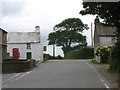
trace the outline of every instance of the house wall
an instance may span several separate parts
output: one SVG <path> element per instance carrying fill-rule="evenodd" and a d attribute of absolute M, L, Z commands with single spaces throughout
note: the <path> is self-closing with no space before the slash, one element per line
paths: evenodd
<path fill-rule="evenodd" d="M 97 32 L 98 31 L 95 31 L 94 38 L 94 54 L 95 52 L 97 47 L 100 45 L 100 41 L 99 36 Z"/>
<path fill-rule="evenodd" d="M 0 43 L 0 63 L 2 63 L 2 45 Z"/>
<path fill-rule="evenodd" d="M 0 44 L 2 44 L 2 30 L 0 30 Z"/>
<path fill-rule="evenodd" d="M 0 62 L 1 64 L 2 60 L 5 60 L 7 55 L 7 32 L 6 32 L 2 30 L 0 30 Z"/>
<path fill-rule="evenodd" d="M 11 57 L 12 55 L 12 49 L 15 48 L 19 48 L 20 58 L 21 59 L 26 59 L 27 58 L 26 53 L 28 52 L 32 52 L 32 59 L 38 60 L 42 59 L 40 60 L 43 60 L 43 49 L 42 44 L 38 43 L 32 43 L 31 45 L 31 49 L 27 49 L 27 44 L 8 44 L 8 48 L 6 49 L 9 51 L 7 51 L 10 55 Z"/>
<path fill-rule="evenodd" d="M 2 36 L 2 56 L 3 60 L 6 60 L 7 58 L 7 33 L 3 31 Z"/>
<path fill-rule="evenodd" d="M 2 30 L 0 30 L 0 63 L 2 63 Z"/>
<path fill-rule="evenodd" d="M 113 46 L 115 43 L 116 42 L 112 39 L 115 37 L 100 37 L 100 45 L 110 47 L 108 46 Z"/>

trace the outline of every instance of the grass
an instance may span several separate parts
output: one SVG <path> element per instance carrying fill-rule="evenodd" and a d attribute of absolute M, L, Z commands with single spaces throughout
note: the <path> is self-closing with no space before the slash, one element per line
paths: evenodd
<path fill-rule="evenodd" d="M 90 62 L 93 64 L 101 64 L 98 62 L 94 59 L 93 58 Z"/>

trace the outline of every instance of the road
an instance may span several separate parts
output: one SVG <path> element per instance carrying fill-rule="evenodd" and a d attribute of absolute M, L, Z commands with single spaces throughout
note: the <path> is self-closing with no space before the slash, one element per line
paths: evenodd
<path fill-rule="evenodd" d="M 2 75 L 2 87 L 5 88 L 109 88 L 107 84 L 103 82 L 103 80 L 100 76 L 99 74 L 91 64 L 86 60 L 69 60 L 65 61 L 61 60 L 52 60 L 50 61 L 49 61 L 42 63 L 36 68 L 30 71 L 21 73 L 5 74 Z"/>

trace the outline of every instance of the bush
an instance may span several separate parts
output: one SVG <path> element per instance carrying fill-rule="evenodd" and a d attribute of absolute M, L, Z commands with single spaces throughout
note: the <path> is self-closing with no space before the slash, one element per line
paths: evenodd
<path fill-rule="evenodd" d="M 78 50 L 73 50 L 67 53 L 64 58 L 67 59 L 92 59 L 94 56 L 94 49 L 93 48 L 85 47 L 87 48 L 76 49 Z"/>
<path fill-rule="evenodd" d="M 44 60 L 44 61 L 49 60 L 50 56 L 49 54 L 43 54 Z"/>
<path fill-rule="evenodd" d="M 110 69 L 109 67 L 110 71 L 115 72 L 119 72 L 120 74 L 120 42 L 118 42 L 115 44 L 116 45 L 112 47 L 111 51 L 111 55 L 112 59 L 110 65 Z"/>
<path fill-rule="evenodd" d="M 110 55 L 109 49 L 107 47 L 103 46 L 98 46 L 96 49 L 96 55 L 99 56 L 100 56 L 101 60 L 100 59 L 100 63 L 107 63 L 108 62 L 108 58 Z"/>
<path fill-rule="evenodd" d="M 90 62 L 94 64 L 101 64 L 98 62 L 96 61 L 98 60 L 92 59 Z"/>
<path fill-rule="evenodd" d="M 64 58 L 59 55 L 56 57 L 54 57 L 48 54 L 45 54 L 43 55 L 44 57 L 45 62 L 46 60 L 55 59 L 62 59 Z"/>

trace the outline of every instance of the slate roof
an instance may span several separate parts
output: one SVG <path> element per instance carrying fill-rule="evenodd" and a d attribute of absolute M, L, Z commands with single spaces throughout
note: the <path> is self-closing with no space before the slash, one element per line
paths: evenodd
<path fill-rule="evenodd" d="M 7 43 L 35 43 L 40 42 L 40 33 L 39 35 L 37 31 L 37 33 L 35 32 L 9 32 L 8 34 L 7 41 L 8 39 Z"/>
<path fill-rule="evenodd" d="M 1 30 L 6 33 L 8 32 L 6 31 L 1 28 L 0 29 Z"/>

